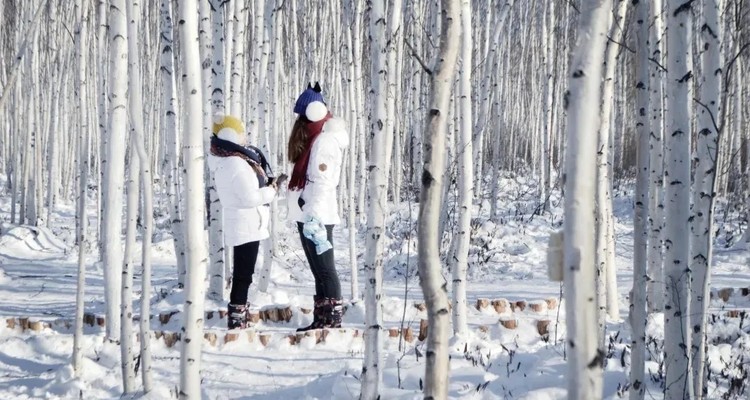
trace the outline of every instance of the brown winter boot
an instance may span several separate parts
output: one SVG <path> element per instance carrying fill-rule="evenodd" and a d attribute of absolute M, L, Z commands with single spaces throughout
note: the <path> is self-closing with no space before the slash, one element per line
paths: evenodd
<path fill-rule="evenodd" d="M 322 327 L 323 320 L 321 318 L 322 309 L 323 305 L 323 299 L 317 296 L 314 296 L 314 301 L 313 320 L 311 324 L 305 327 L 298 328 L 296 331 L 298 332 L 302 332 L 314 329 L 318 329 Z"/>
<path fill-rule="evenodd" d="M 339 299 L 326 298 L 324 301 L 324 305 L 322 311 L 323 324 L 323 328 L 340 328 L 342 323 L 342 319 L 344 310 L 343 303 L 343 299 Z"/>
<path fill-rule="evenodd" d="M 247 309 L 246 305 L 242 305 L 228 304 L 228 311 L 227 315 L 228 329 L 245 329 L 247 326 Z"/>

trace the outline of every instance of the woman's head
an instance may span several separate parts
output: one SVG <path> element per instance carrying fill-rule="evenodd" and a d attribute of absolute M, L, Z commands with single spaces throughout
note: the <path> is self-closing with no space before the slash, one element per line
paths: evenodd
<path fill-rule="evenodd" d="M 295 103 L 294 110 L 295 114 L 301 115 L 305 114 L 308 105 L 313 102 L 320 102 L 326 104 L 322 95 L 322 90 L 320 84 L 316 81 L 314 87 L 309 83 L 307 89 L 302 92 L 297 99 Z"/>
<path fill-rule="evenodd" d="M 213 134 L 220 139 L 230 141 L 230 142 L 244 146 L 247 142 L 247 134 L 246 136 L 244 125 L 240 119 L 231 115 L 215 114 L 213 118 Z"/>

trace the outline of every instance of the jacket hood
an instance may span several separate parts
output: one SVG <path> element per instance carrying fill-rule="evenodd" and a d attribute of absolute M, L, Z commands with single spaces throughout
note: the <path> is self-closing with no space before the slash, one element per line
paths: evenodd
<path fill-rule="evenodd" d="M 342 119 L 336 118 L 332 118 L 325 122 L 321 135 L 325 135 L 334 138 L 337 143 L 338 143 L 339 147 L 343 149 L 349 146 L 349 140 L 348 133 L 346 129 L 346 124 Z"/>

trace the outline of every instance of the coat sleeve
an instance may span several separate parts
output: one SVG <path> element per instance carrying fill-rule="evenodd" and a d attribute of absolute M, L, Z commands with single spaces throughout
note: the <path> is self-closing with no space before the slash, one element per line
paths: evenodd
<path fill-rule="evenodd" d="M 336 205 L 326 204 L 322 201 L 325 197 L 320 194 L 336 191 L 342 154 L 342 150 L 334 138 L 322 135 L 315 142 L 308 165 L 307 174 L 308 182 L 305 187 L 302 195 L 305 202 L 303 210 L 305 216 L 312 215 L 321 215 L 324 208 L 329 207 L 336 207 Z"/>
<path fill-rule="evenodd" d="M 242 159 L 236 157 L 235 163 L 241 163 L 240 168 L 235 168 L 235 173 L 232 180 L 232 187 L 234 192 L 234 196 L 238 201 L 237 208 L 254 208 L 271 202 L 276 194 L 276 190 L 271 187 L 266 187 L 260 188 L 255 171 Z"/>

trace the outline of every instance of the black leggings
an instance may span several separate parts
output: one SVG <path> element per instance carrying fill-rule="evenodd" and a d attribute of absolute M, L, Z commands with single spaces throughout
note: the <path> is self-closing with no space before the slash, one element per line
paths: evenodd
<path fill-rule="evenodd" d="M 303 223 L 298 222 L 298 229 L 303 249 L 311 269 L 315 281 L 316 297 L 325 298 L 342 299 L 341 287 L 334 260 L 334 249 L 332 248 L 323 253 L 318 255 L 316 251 L 315 244 L 303 235 Z M 333 246 L 333 229 L 334 225 L 325 225 L 327 232 L 327 239 Z"/>
<path fill-rule="evenodd" d="M 239 305 L 245 305 L 247 301 L 249 287 L 251 284 L 259 249 L 259 240 L 242 244 L 233 248 L 234 252 L 233 257 L 233 277 L 230 295 L 230 304 Z"/>

